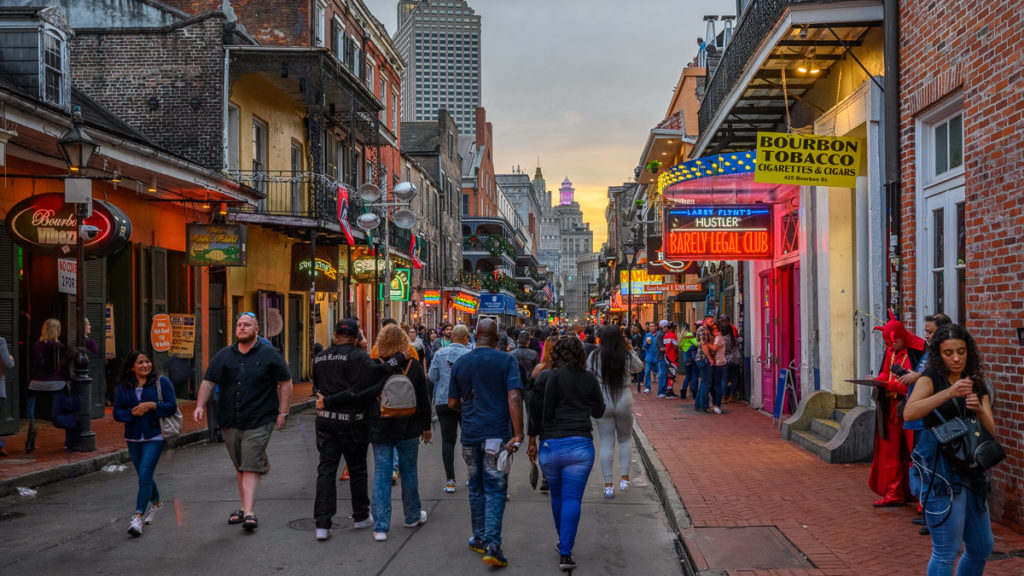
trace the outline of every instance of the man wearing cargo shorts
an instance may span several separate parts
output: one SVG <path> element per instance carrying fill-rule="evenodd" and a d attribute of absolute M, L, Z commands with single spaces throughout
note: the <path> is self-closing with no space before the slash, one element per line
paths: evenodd
<path fill-rule="evenodd" d="M 292 383 L 287 365 L 274 347 L 257 339 L 259 326 L 256 314 L 244 311 L 236 319 L 236 343 L 220 350 L 212 360 L 200 388 L 193 417 L 198 424 L 202 420 L 207 402 L 215 386 L 220 386 L 220 399 L 217 406 L 217 416 L 221 426 L 224 441 L 235 469 L 242 508 L 230 514 L 228 524 L 239 524 L 250 533 L 258 527 L 254 509 L 256 491 L 261 477 L 270 469 L 266 451 L 273 428 L 284 429 L 287 420 L 292 392 Z"/>

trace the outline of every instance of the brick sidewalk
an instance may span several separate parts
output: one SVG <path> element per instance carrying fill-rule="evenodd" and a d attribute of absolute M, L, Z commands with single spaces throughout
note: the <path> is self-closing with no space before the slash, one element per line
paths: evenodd
<path fill-rule="evenodd" d="M 795 444 L 785 442 L 767 414 L 750 408 L 744 403 L 728 404 L 723 415 L 695 413 L 692 400 L 663 400 L 651 395 L 635 394 L 635 411 L 638 423 L 666 467 L 693 525 L 679 528 L 698 570 L 720 570 L 728 566 L 709 565 L 700 547 L 713 532 L 719 538 L 729 536 L 727 532 L 701 529 L 774 526 L 814 565 L 814 569 L 785 569 L 765 563 L 727 571 L 731 576 L 892 575 L 923 575 L 932 549 L 930 538 L 917 534 L 917 527 L 910 523 L 916 512 L 913 506 L 877 509 L 870 504 L 877 496 L 867 487 L 869 464 L 827 464 Z M 986 574 L 1013 576 L 1024 574 L 1024 557 L 1006 557 L 1007 553 L 1024 550 L 1024 536 L 994 524 L 995 554 L 986 567 Z M 755 557 L 736 533 L 735 550 Z"/>
<path fill-rule="evenodd" d="M 115 453 L 125 449 L 125 443 L 123 435 L 124 425 L 113 420 L 111 408 L 107 407 L 103 418 L 91 420 L 91 429 L 96 435 L 97 451 L 87 453 L 70 453 L 64 450 L 64 430 L 54 428 L 49 422 L 37 421 L 38 432 L 35 451 L 28 455 L 24 451 L 27 429 L 27 419 L 22 419 L 19 434 L 5 437 L 7 457 L 0 457 L 0 482 L 11 478 L 60 466 L 84 462 L 101 455 Z M 192 417 L 195 401 L 179 399 L 178 404 L 183 416 L 183 434 L 193 431 L 206 428 L 205 419 L 202 425 L 195 423 Z M 294 385 L 293 390 L 292 405 L 300 404 L 309 400 L 313 384 L 307 382 Z"/>

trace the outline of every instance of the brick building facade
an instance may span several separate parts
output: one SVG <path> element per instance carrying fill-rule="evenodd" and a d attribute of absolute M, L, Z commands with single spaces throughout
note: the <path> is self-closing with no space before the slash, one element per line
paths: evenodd
<path fill-rule="evenodd" d="M 1021 479 L 1024 475 L 1024 440 L 1020 434 L 1024 421 L 1024 348 L 1021 341 L 1024 317 L 1024 198 L 1019 185 L 1024 158 L 1019 136 L 1024 130 L 1024 82 L 1022 78 L 1024 5 L 1014 0 L 1001 0 L 980 6 L 970 3 L 901 3 L 900 22 L 901 36 L 900 59 L 902 190 L 902 295 L 904 319 L 920 333 L 925 315 L 943 311 L 968 328 L 977 340 L 987 377 L 995 391 L 994 411 L 998 438 L 1007 450 L 1007 459 L 993 471 L 992 518 L 1019 531 L 1024 528 Z"/>

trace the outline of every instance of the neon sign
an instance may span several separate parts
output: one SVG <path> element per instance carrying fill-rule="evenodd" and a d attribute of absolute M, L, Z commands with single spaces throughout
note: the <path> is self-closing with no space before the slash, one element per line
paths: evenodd
<path fill-rule="evenodd" d="M 75 213 L 77 205 L 65 203 L 63 193 L 48 193 L 34 196 L 17 203 L 9 210 L 5 221 L 8 232 L 16 244 L 28 251 L 59 257 L 67 257 L 78 240 L 78 225 Z M 88 258 L 96 258 L 111 255 L 126 245 L 131 235 L 132 227 L 127 215 L 118 207 L 97 199 L 92 199 L 93 214 L 84 220 L 84 224 L 96 227 L 98 231 L 94 237 L 82 240 Z"/>
<path fill-rule="evenodd" d="M 773 220 L 771 205 L 754 204 L 750 205 L 692 205 L 665 208 L 665 226 L 666 234 L 663 248 L 665 260 L 761 260 L 773 258 Z"/>
<path fill-rule="evenodd" d="M 423 292 L 423 305 L 439 305 L 441 295 L 439 290 L 428 290 Z"/>
<path fill-rule="evenodd" d="M 390 301 L 408 301 L 410 297 L 410 287 L 411 273 L 410 269 L 404 268 L 395 269 L 395 276 L 390 280 L 389 297 Z M 379 284 L 379 299 L 384 300 L 384 284 Z"/>
<path fill-rule="evenodd" d="M 472 295 L 462 292 L 457 292 L 452 297 L 452 305 L 456 310 L 472 314 L 475 313 L 479 304 L 479 299 Z"/>

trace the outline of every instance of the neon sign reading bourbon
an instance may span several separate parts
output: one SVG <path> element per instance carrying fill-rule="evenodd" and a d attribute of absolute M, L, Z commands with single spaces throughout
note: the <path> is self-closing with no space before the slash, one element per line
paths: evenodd
<path fill-rule="evenodd" d="M 772 209 L 770 205 L 755 204 L 751 205 L 693 205 L 669 207 L 665 209 L 665 224 L 664 259 L 669 260 L 757 260 L 773 258 L 773 226 Z"/>

